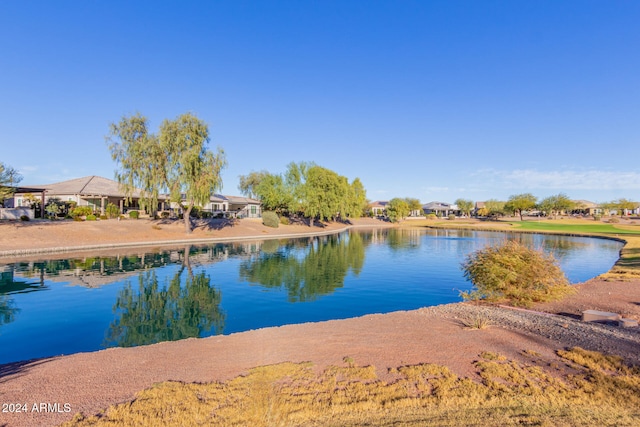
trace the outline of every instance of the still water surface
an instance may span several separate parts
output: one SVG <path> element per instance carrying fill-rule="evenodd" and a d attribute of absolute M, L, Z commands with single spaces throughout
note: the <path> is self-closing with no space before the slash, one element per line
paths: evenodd
<path fill-rule="evenodd" d="M 621 243 L 603 239 L 525 234 L 413 229 L 391 230 L 355 231 L 320 237 L 184 247 L 153 253 L 140 251 L 80 258 L 39 260 L 0 265 L 0 363 L 101 349 L 114 346 L 134 346 L 163 341 L 231 333 L 272 326 L 352 317 L 366 314 L 391 312 L 460 301 L 459 292 L 472 288 L 464 279 L 460 266 L 466 255 L 489 244 L 508 238 L 554 253 L 572 283 L 584 281 L 608 270 L 617 259 Z"/>

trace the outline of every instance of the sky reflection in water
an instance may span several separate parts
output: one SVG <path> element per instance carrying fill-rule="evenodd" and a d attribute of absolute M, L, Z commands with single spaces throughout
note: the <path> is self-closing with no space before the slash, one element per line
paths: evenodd
<path fill-rule="evenodd" d="M 459 292 L 471 288 L 463 277 L 460 264 L 468 253 L 506 238 L 517 239 L 528 245 L 553 252 L 572 283 L 584 281 L 608 270 L 617 258 L 622 244 L 602 239 L 484 232 L 412 229 L 347 232 L 330 236 L 179 248 L 156 253 L 123 253 L 119 255 L 23 262 L 0 266 L 0 363 L 100 349 L 111 346 L 134 346 L 169 340 L 225 334 L 271 326 L 351 317 L 460 301 Z"/>

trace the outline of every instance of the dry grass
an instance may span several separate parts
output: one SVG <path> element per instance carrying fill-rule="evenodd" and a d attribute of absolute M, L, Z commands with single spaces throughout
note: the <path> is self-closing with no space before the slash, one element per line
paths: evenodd
<path fill-rule="evenodd" d="M 490 321 L 488 317 L 476 314 L 460 320 L 466 329 L 479 330 L 486 329 L 491 325 Z"/>
<path fill-rule="evenodd" d="M 318 375 L 309 364 L 286 363 L 252 369 L 249 374 L 224 383 L 202 384 L 163 383 L 139 393 L 135 401 L 111 407 L 99 416 L 85 417 L 79 415 L 64 426 L 199 425 L 232 426 L 388 426 L 397 425 L 416 426 L 499 425 L 574 426 L 578 425 L 627 426 L 640 424 L 640 368 L 628 366 L 619 358 L 575 348 L 559 353 L 560 359 L 549 361 L 534 352 L 522 352 L 528 362 L 518 364 L 494 353 L 483 353 L 476 365 L 482 382 L 458 377 L 445 367 L 429 364 L 398 367 L 390 372 L 399 378 L 390 384 L 379 380 L 373 367 L 357 367 L 350 358 L 344 358 L 348 366 L 330 367 Z M 562 375 L 558 364 L 566 365 L 574 373 Z"/>

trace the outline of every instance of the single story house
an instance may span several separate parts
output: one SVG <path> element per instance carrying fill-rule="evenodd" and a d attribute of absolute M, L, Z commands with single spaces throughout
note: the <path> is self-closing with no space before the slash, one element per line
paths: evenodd
<path fill-rule="evenodd" d="M 62 202 L 73 202 L 78 206 L 89 206 L 95 211 L 104 214 L 107 204 L 112 203 L 119 207 L 120 212 L 124 213 L 126 209 L 140 209 L 140 201 L 141 191 L 136 189 L 128 200 L 117 181 L 98 176 L 89 176 L 40 186 L 32 188 L 19 187 L 14 195 L 14 203 L 16 207 L 30 206 L 30 194 L 36 193 L 34 189 L 40 191 L 42 200 L 41 205 L 45 206 L 50 199 L 56 199 Z M 261 217 L 262 210 L 260 201 L 254 199 L 238 196 L 227 196 L 215 194 L 211 198 L 209 203 L 201 208 L 205 211 L 215 213 L 223 213 L 227 216 L 242 218 Z M 177 208 L 174 203 L 169 203 L 167 195 L 160 195 L 157 210 L 162 211 L 170 207 Z"/>
<path fill-rule="evenodd" d="M 435 214 L 441 217 L 445 217 L 452 214 L 459 216 L 461 213 L 457 205 L 437 201 L 433 201 L 425 204 L 422 208 L 425 215 L 431 214 Z"/>
<path fill-rule="evenodd" d="M 46 205 L 50 199 L 56 199 L 62 202 L 73 202 L 78 206 L 90 206 L 93 210 L 104 214 L 107 204 L 112 203 L 119 207 L 120 212 L 123 213 L 126 207 L 135 209 L 139 208 L 140 191 L 134 191 L 129 202 L 120 188 L 119 183 L 113 180 L 98 176 L 86 176 L 56 183 L 41 185 L 36 187 L 44 189 L 42 205 Z M 25 206 L 30 204 L 27 195 L 31 192 L 16 192 L 14 196 L 17 206 Z"/>
<path fill-rule="evenodd" d="M 575 207 L 572 212 L 573 214 L 586 215 L 602 215 L 605 211 L 595 203 L 587 200 L 574 200 Z"/>
<path fill-rule="evenodd" d="M 240 218 L 257 218 L 261 217 L 262 211 L 261 206 L 261 202 L 257 200 L 251 198 L 239 196 L 222 196 L 227 199 L 229 210 L 235 217 Z"/>
<path fill-rule="evenodd" d="M 203 211 L 215 214 L 221 213 L 227 216 L 238 218 L 260 218 L 262 213 L 261 202 L 251 198 L 239 196 L 233 196 L 214 194 L 210 199 L 209 203 L 202 207 Z"/>

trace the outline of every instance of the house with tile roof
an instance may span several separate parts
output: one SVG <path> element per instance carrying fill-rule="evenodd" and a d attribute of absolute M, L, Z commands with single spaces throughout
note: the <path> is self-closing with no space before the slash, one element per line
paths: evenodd
<path fill-rule="evenodd" d="M 135 190 L 128 199 L 121 189 L 119 183 L 113 180 L 98 176 L 86 176 L 56 183 L 41 185 L 37 187 L 42 189 L 44 195 L 43 200 L 45 205 L 52 199 L 56 199 L 62 202 L 72 202 L 79 206 L 89 206 L 95 211 L 104 214 L 107 204 L 112 203 L 119 207 L 121 214 L 128 210 L 136 210 L 140 209 L 141 190 Z M 261 204 L 259 200 L 237 196 L 227 196 L 216 194 L 211 196 L 209 203 L 202 207 L 202 210 L 214 214 L 222 213 L 226 216 L 240 218 L 252 218 L 261 217 Z M 162 211 L 169 208 L 180 209 L 177 205 L 169 202 L 167 195 L 160 195 L 158 210 Z M 24 206 L 28 204 L 26 197 L 29 192 L 16 192 L 15 197 L 16 206 Z"/>
<path fill-rule="evenodd" d="M 431 214 L 435 214 L 438 216 L 446 217 L 450 214 L 455 214 L 453 215 L 459 216 L 461 213 L 457 205 L 437 201 L 433 201 L 423 205 L 423 211 L 425 215 Z"/>
<path fill-rule="evenodd" d="M 35 186 L 44 189 L 44 204 L 47 204 L 49 200 L 56 199 L 62 202 L 72 202 L 79 206 L 89 206 L 95 211 L 104 214 L 107 204 L 112 203 L 119 207 L 121 214 L 127 209 L 139 209 L 140 190 L 133 191 L 129 201 L 122 190 L 121 192 L 119 183 L 110 179 L 98 176 L 87 176 L 60 182 Z M 25 203 L 26 193 L 15 193 L 15 202 L 19 207 Z"/>
<path fill-rule="evenodd" d="M 386 214 L 386 209 L 389 203 L 389 201 L 374 201 L 369 204 L 369 209 L 371 213 L 375 216 L 382 216 Z"/>

